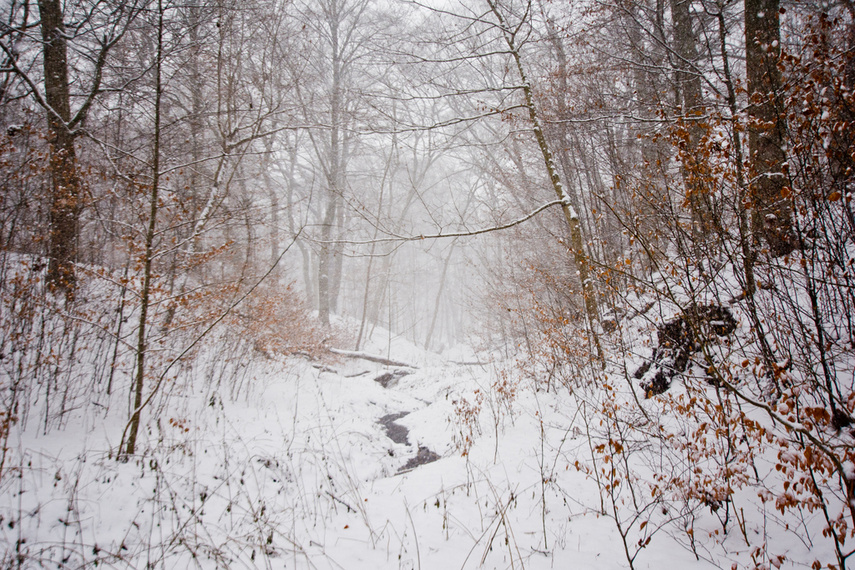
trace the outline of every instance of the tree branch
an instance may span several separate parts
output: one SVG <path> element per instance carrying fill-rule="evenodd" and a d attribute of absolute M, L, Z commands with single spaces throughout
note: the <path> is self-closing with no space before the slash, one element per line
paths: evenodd
<path fill-rule="evenodd" d="M 540 206 L 531 212 L 518 219 L 512 221 L 508 223 L 469 231 L 442 233 L 413 236 L 403 236 L 389 233 L 389 237 L 358 241 L 354 240 L 333 240 L 329 241 L 311 240 L 316 243 L 327 244 L 362 245 L 368 245 L 380 243 L 418 241 L 432 239 L 450 238 L 469 237 L 491 232 L 504 230 L 522 224 L 547 209 L 559 205 L 564 205 L 564 201 L 560 200 L 554 200 Z"/>

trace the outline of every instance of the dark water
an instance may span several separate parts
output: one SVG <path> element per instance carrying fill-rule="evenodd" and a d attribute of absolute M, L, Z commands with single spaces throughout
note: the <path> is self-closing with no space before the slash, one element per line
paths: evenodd
<path fill-rule="evenodd" d="M 385 429 L 387 436 L 394 442 L 399 444 L 410 445 L 408 438 L 408 429 L 400 424 L 396 423 L 396 421 L 406 416 L 410 412 L 399 412 L 401 413 L 389 414 L 380 418 L 379 422 Z M 416 456 L 408 460 L 407 462 L 397 473 L 401 473 L 409 471 L 417 467 L 440 459 L 440 456 L 424 446 L 419 446 Z"/>
<path fill-rule="evenodd" d="M 410 445 L 408 438 L 408 428 L 394 422 L 397 420 L 402 418 L 409 414 L 409 412 L 400 412 L 402 413 L 389 414 L 380 418 L 379 423 L 384 426 L 387 436 L 394 442 L 399 444 Z"/>

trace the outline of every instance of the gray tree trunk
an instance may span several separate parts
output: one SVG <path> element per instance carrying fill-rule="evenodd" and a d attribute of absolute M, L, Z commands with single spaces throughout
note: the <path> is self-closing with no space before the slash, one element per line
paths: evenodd
<path fill-rule="evenodd" d="M 701 239 L 719 225 L 714 215 L 715 210 L 709 196 L 701 161 L 696 160 L 703 131 L 700 122 L 706 114 L 702 96 L 701 77 L 695 66 L 698 58 L 697 42 L 690 11 L 691 0 L 671 0 L 671 9 L 673 24 L 673 47 L 677 57 L 675 78 L 676 98 L 679 105 L 685 130 L 682 166 L 682 174 L 686 195 L 691 211 L 695 237 Z"/>
<path fill-rule="evenodd" d="M 71 118 L 66 39 L 61 0 L 39 0 L 43 54 L 45 101 L 49 109 L 47 115 L 50 147 L 51 199 L 49 214 L 49 242 L 48 249 L 49 265 L 47 280 L 50 285 L 66 293 L 68 298 L 72 298 L 76 280 L 74 265 L 77 258 L 77 240 L 80 208 L 79 181 L 73 135 L 69 128 Z"/>
<path fill-rule="evenodd" d="M 747 86 L 749 95 L 749 113 L 751 117 L 748 128 L 748 139 L 750 170 L 749 190 L 752 203 L 752 231 L 756 239 L 764 238 L 774 256 L 787 255 L 797 246 L 792 227 L 792 201 L 785 193 L 786 176 L 783 170 L 786 157 L 784 150 L 785 120 L 781 98 L 782 79 L 778 64 L 780 56 L 780 45 L 779 0 L 744 0 Z"/>

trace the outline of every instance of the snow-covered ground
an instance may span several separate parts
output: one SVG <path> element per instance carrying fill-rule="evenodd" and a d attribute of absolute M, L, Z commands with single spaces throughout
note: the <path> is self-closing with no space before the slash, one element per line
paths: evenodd
<path fill-rule="evenodd" d="M 219 568 L 441 569 L 490 568 L 621 568 L 658 569 L 668 566 L 690 569 L 742 567 L 762 541 L 777 540 L 773 550 L 796 562 L 831 556 L 825 546 L 796 538 L 810 533 L 775 531 L 775 510 L 747 492 L 727 525 L 703 504 L 682 511 L 678 502 L 635 495 L 652 489 L 664 474 L 650 473 L 631 483 L 593 478 L 608 471 L 609 458 L 592 450 L 591 429 L 581 407 L 593 405 L 566 388 L 538 390 L 514 372 L 517 368 L 461 346 L 436 356 L 381 332 L 362 352 L 412 365 L 394 367 L 343 354 L 322 362 L 299 357 L 272 359 L 261 354 L 243 367 L 239 391 L 216 381 L 199 367 L 160 404 L 145 411 L 145 436 L 136 456 L 123 463 L 114 458 L 127 417 L 93 407 L 69 411 L 65 428 L 45 432 L 37 420 L 28 422 L 26 431 L 12 430 L 0 480 L 0 541 L 5 549 L 2 567 Z M 407 443 L 394 443 L 380 420 L 403 413 L 394 423 L 407 429 Z M 640 454 L 657 449 L 636 441 Z M 412 468 L 415 458 L 432 459 L 439 458 Z M 727 537 L 718 534 L 724 525 L 731 531 Z M 803 528 L 818 528 L 808 519 Z"/>
<path fill-rule="evenodd" d="M 10 441 L 0 497 L 0 532 L 7 566 L 75 568 L 97 563 L 100 567 L 211 568 L 622 568 L 628 565 L 614 522 L 599 513 L 598 488 L 572 466 L 575 456 L 587 453 L 587 439 L 567 430 L 565 402 L 554 395 L 521 390 L 511 402 L 497 398 L 490 386 L 499 378 L 494 364 L 471 364 L 478 358 L 460 347 L 441 356 L 428 354 L 400 339 L 390 345 L 369 345 L 364 351 L 410 363 L 415 367 L 390 369 L 409 372 L 385 388 L 374 380 L 391 368 L 358 358 L 343 358 L 323 365 L 302 359 L 256 361 L 246 376 L 247 387 L 235 401 L 200 381 L 195 389 L 172 397 L 156 418 L 148 418 L 145 444 L 138 456 L 123 464 L 112 456 L 124 426 L 120 418 L 92 418 L 91 410 L 69 419 L 68 428 L 43 434 L 35 421 Z M 655 540 L 635 559 L 636 568 L 660 568 L 666 563 L 686 568 L 707 566 L 668 539 Z M 391 442 L 379 419 L 395 412 L 408 414 L 395 422 L 407 428 L 409 445 Z M 441 456 L 438 460 L 399 473 L 421 446 Z"/>

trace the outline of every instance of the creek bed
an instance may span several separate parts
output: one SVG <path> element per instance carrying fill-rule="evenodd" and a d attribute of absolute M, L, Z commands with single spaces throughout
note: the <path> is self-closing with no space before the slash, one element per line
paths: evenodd
<path fill-rule="evenodd" d="M 399 412 L 381 417 L 378 421 L 385 429 L 387 437 L 396 443 L 409 446 L 411 445 L 408 439 L 409 430 L 404 426 L 396 422 L 410 413 L 408 412 Z M 410 458 L 405 465 L 398 470 L 399 474 L 409 471 L 415 468 L 438 460 L 440 456 L 424 446 L 419 446 L 415 457 Z"/>

